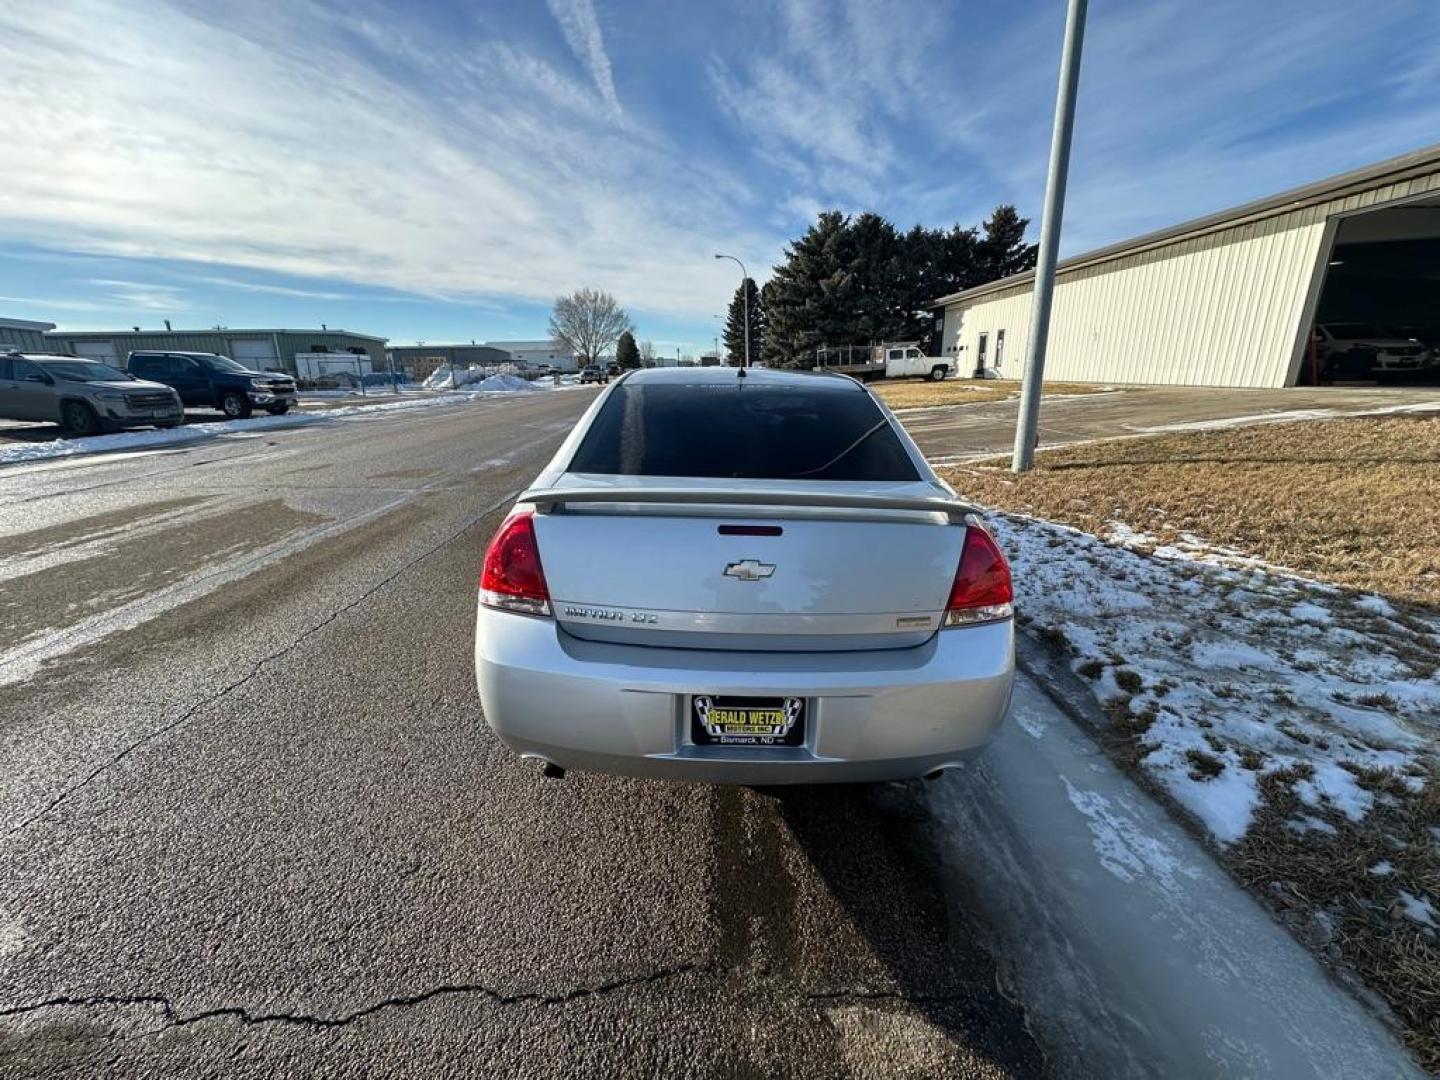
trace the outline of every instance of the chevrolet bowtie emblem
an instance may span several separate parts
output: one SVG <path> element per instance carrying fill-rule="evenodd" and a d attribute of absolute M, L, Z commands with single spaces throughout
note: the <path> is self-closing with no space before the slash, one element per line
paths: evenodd
<path fill-rule="evenodd" d="M 769 578 L 774 574 L 776 568 L 774 564 L 765 564 L 753 559 L 748 559 L 727 564 L 723 574 L 744 581 L 752 581 Z"/>

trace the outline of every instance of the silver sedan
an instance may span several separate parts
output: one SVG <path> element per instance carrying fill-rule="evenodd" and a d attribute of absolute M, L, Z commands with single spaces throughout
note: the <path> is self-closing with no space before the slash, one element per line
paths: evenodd
<path fill-rule="evenodd" d="M 750 784 L 878 781 L 926 776 L 956 765 L 985 747 L 1008 711 L 1014 670 L 1013 588 L 1005 558 L 973 510 L 936 477 L 898 422 L 868 389 L 846 377 L 751 369 L 657 369 L 629 373 L 603 392 L 502 524 L 484 554 L 474 656 L 485 719 L 508 746 L 555 776 L 570 768 L 655 778 Z"/>

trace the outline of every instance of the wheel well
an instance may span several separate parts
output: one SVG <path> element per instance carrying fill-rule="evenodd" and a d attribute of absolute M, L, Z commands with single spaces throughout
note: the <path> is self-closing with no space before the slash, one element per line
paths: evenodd
<path fill-rule="evenodd" d="M 99 415 L 98 411 L 93 404 L 83 397 L 71 396 L 65 396 L 60 399 L 59 405 L 62 410 L 67 404 L 77 404 L 89 410 L 92 414 Z"/>

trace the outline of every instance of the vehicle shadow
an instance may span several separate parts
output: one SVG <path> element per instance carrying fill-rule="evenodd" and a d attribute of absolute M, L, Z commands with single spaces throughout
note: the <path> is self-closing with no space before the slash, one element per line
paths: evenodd
<path fill-rule="evenodd" d="M 869 988 L 870 996 L 898 999 L 955 1042 L 979 1052 L 1014 1076 L 1044 1076 L 1044 1060 L 1024 1029 L 1024 1011 L 998 992 L 994 961 L 980 944 L 963 904 L 947 894 L 930 819 L 916 783 L 861 786 L 833 785 L 771 789 L 782 821 L 894 983 L 887 989 Z"/>

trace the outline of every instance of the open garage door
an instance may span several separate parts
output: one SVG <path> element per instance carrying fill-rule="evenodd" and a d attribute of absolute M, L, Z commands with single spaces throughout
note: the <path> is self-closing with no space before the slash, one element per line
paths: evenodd
<path fill-rule="evenodd" d="M 1313 339 L 1300 366 L 1300 383 L 1440 385 L 1440 196 L 1421 201 L 1359 213 L 1339 221 L 1313 320 Z"/>

